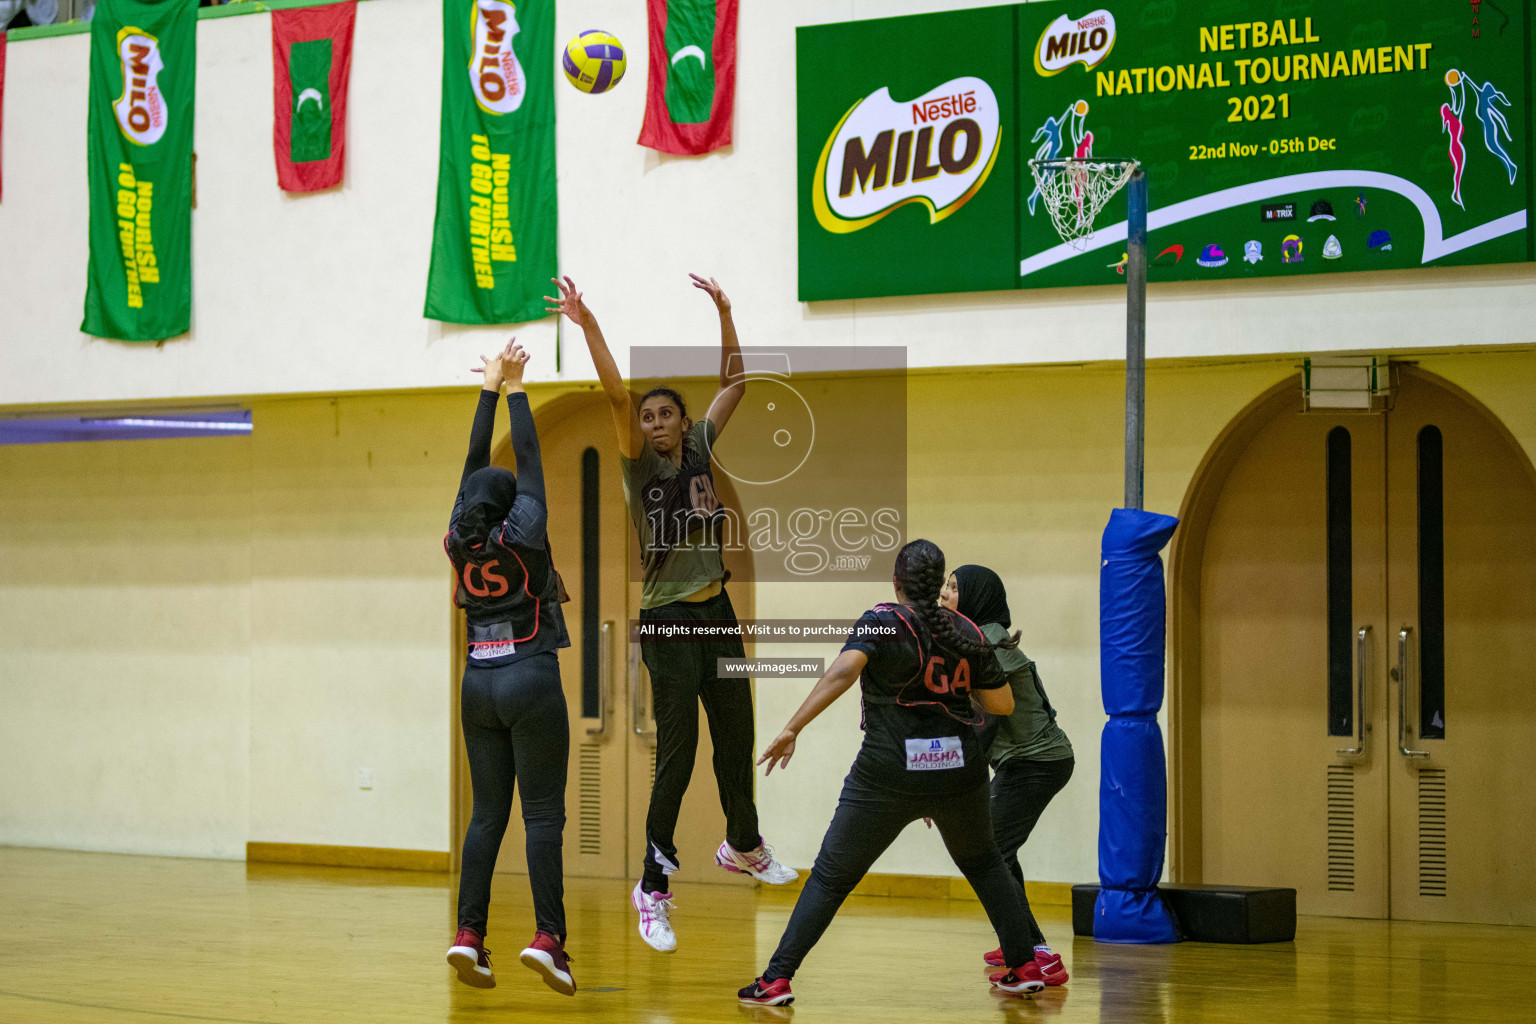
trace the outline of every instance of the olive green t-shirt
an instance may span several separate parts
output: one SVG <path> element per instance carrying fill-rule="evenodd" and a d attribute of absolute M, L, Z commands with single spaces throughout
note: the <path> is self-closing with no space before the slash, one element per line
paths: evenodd
<path fill-rule="evenodd" d="M 706 525 L 719 507 L 710 470 L 710 454 L 717 432 L 713 423 L 706 418 L 694 424 L 684 438 L 682 466 L 676 466 L 645 441 L 636 460 L 621 456 L 622 478 L 627 505 L 639 536 L 643 574 L 642 609 L 654 608 L 691 595 L 725 576 L 718 531 Z M 668 537 L 669 532 L 686 537 Z"/>
<path fill-rule="evenodd" d="M 1009 682 L 1015 701 L 1014 711 L 1002 720 L 989 750 L 989 760 L 994 768 L 1013 758 L 1049 761 L 1073 757 L 1073 751 L 1067 736 L 1056 724 L 1056 713 L 1050 705 L 1032 660 L 1019 650 L 997 649 L 996 657 Z M 988 642 L 996 643 L 1008 637 L 1008 631 L 1000 623 L 988 623 L 981 629 Z"/>

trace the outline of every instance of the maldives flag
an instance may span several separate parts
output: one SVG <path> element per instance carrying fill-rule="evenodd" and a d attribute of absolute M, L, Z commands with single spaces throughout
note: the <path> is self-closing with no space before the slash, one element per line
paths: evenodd
<path fill-rule="evenodd" d="M 340 185 L 343 172 L 347 95 L 356 7 L 356 0 L 271 12 L 274 79 L 274 151 L 280 188 L 292 192 L 310 192 Z"/>
<path fill-rule="evenodd" d="M 738 0 L 648 0 L 649 54 L 646 112 L 639 143 L 661 151 L 678 154 L 701 154 L 731 144 L 734 101 Z"/>

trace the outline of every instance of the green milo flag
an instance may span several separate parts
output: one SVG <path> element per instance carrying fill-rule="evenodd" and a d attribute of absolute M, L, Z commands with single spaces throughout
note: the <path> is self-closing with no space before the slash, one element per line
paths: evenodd
<path fill-rule="evenodd" d="M 557 214 L 554 117 L 554 0 L 444 0 L 444 51 L 438 191 L 432 253 L 424 315 L 441 321 L 470 324 L 496 324 L 528 321 L 545 316 L 543 297 L 557 271 L 556 250 Z"/>
<path fill-rule="evenodd" d="M 189 331 L 191 304 L 190 216 L 196 52 L 197 0 L 100 0 L 91 24 L 91 64 L 88 123 L 88 158 L 90 255 L 82 331 L 94 336 L 133 341 L 159 341 Z"/>

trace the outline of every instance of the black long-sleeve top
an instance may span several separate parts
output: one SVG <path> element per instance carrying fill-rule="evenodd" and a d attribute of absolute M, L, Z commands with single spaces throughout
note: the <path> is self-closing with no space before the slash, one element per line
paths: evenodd
<path fill-rule="evenodd" d="M 516 495 L 505 517 L 482 542 L 474 544 L 456 535 L 464 513 L 465 486 L 472 474 L 489 466 L 497 399 L 495 391 L 480 390 L 465 464 L 444 544 L 457 574 L 456 602 L 465 609 L 470 629 L 470 660 L 501 664 L 569 645 L 547 538 L 547 500 L 538 438 L 526 393 L 514 392 L 507 396 L 516 471 Z"/>

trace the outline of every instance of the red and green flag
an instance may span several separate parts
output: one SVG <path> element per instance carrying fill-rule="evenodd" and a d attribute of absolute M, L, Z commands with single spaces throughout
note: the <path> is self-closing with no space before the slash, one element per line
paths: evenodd
<path fill-rule="evenodd" d="M 91 63 L 88 105 L 89 265 L 82 331 L 98 337 L 132 341 L 157 341 L 186 332 L 191 325 L 191 199 L 196 58 L 197 0 L 100 0 L 91 23 Z"/>
<path fill-rule="evenodd" d="M 646 110 L 639 144 L 665 152 L 690 155 L 704 153 L 731 144 L 736 66 L 737 0 L 648 0 L 649 56 Z"/>
<path fill-rule="evenodd" d="M 340 185 L 343 175 L 347 97 L 357 0 L 338 3 L 273 11 L 271 18 L 274 80 L 274 151 L 280 188 L 290 192 L 311 192 Z"/>
<path fill-rule="evenodd" d="M 444 26 L 439 177 L 432 252 L 424 315 L 441 321 L 469 324 L 516 323 L 544 317 L 549 281 L 556 273 L 557 192 L 556 188 L 554 82 L 554 0 L 443 0 Z"/>

